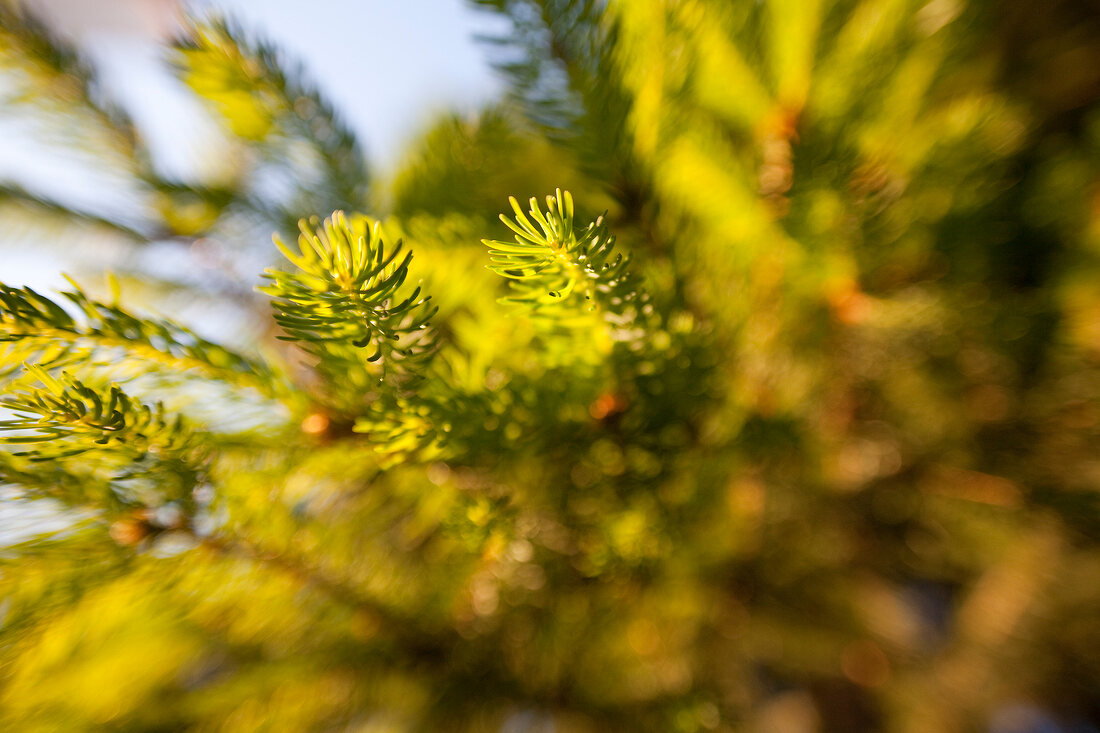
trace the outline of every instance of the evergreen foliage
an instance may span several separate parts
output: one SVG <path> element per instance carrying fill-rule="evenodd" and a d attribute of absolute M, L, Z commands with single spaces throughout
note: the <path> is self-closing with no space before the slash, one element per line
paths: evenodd
<path fill-rule="evenodd" d="M 516 217 L 514 223 L 502 214 L 500 220 L 515 233 L 515 242 L 484 240 L 489 249 L 492 271 L 513 281 L 513 295 L 503 301 L 528 306 L 533 310 L 545 311 L 547 306 L 576 302 L 574 291 L 591 304 L 589 310 L 601 307 L 620 317 L 629 306 L 637 310 L 639 293 L 628 270 L 629 258 L 618 253 L 612 261 L 614 241 L 601 217 L 590 223 L 578 234 L 574 228 L 574 203 L 570 193 L 559 190 L 555 196 L 547 196 L 547 212 L 540 212 L 536 198 L 531 198 L 529 219 L 514 198 L 509 199 Z"/>
<path fill-rule="evenodd" d="M 326 345 L 332 343 L 362 348 L 370 346 L 373 352 L 365 361 L 374 362 L 387 353 L 387 361 L 394 356 L 424 356 L 430 352 L 430 345 L 419 344 L 411 345 L 395 353 L 392 342 L 415 335 L 427 328 L 432 311 L 424 307 L 429 298 L 420 298 L 419 286 L 403 298 L 396 295 L 406 280 L 412 252 L 397 260 L 403 249 L 400 239 L 387 254 L 380 224 L 359 216 L 349 221 L 342 212 L 338 212 L 314 233 L 302 222 L 298 254 L 276 240 L 279 249 L 299 271 L 287 274 L 269 269 L 267 277 L 274 282 L 263 290 L 273 297 L 276 321 L 285 331 L 287 340 Z"/>
<path fill-rule="evenodd" d="M 116 301 L 111 304 L 96 301 L 75 283 L 71 291 L 62 291 L 61 295 L 77 309 L 78 317 L 72 315 L 56 302 L 28 288 L 13 288 L 0 283 L 0 341 L 28 347 L 40 354 L 33 360 L 56 368 L 58 361 L 91 360 L 97 350 L 116 348 L 151 362 L 163 364 L 177 370 L 194 368 L 210 376 L 271 391 L 279 390 L 278 378 L 264 362 L 243 356 L 198 336 L 188 329 L 166 320 L 142 318 L 127 311 L 118 304 L 118 282 L 112 281 Z M 9 355 L 0 365 L 0 373 L 9 372 L 19 365 Z"/>
<path fill-rule="evenodd" d="M 176 72 L 226 130 L 196 180 L 165 179 L 137 126 L 99 90 L 93 64 L 31 17 L 0 0 L 0 92 L 9 108 L 40 122 L 87 128 L 53 141 L 101 158 L 129 180 L 133 211 L 86 210 L 12 180 L 0 185 L 3 218 L 32 232 L 36 246 L 76 249 L 106 238 L 132 256 L 107 296 L 75 283 L 57 296 L 0 283 L 0 729 L 18 731 L 889 731 L 921 733 L 1009 730 L 1023 718 L 1055 731 L 1097 726 L 1100 577 L 1100 411 L 1100 118 L 1094 75 L 1100 52 L 1079 30 L 1097 26 L 1070 6 L 963 1 L 475 0 L 471 5 L 509 20 L 508 32 L 485 42 L 510 85 L 508 98 L 471 116 L 445 115 L 410 147 L 397 171 L 375 174 L 350 128 L 299 67 L 274 46 L 220 19 L 195 19 L 171 50 Z M 1008 57 L 1040 58 L 1053 43 L 1074 51 L 1026 76 Z M 254 290 L 251 262 L 270 263 Z"/>

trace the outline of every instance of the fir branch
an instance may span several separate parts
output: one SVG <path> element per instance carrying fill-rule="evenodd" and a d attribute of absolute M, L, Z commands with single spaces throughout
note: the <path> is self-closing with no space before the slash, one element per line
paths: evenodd
<path fill-rule="evenodd" d="M 102 303 L 91 298 L 71 279 L 73 290 L 60 292 L 77 309 L 80 320 L 53 300 L 29 288 L 16 288 L 0 283 L 0 342 L 20 343 L 28 349 L 38 349 L 41 355 L 34 360 L 43 366 L 53 368 L 72 361 L 83 341 L 94 347 L 121 349 L 134 356 L 180 370 L 193 368 L 210 377 L 258 389 L 269 396 L 285 395 L 287 387 L 266 363 L 246 357 L 200 337 L 185 327 L 163 320 L 145 318 L 132 314 L 117 303 Z M 68 345 L 69 349 L 57 349 L 59 343 Z M 9 359 L 0 359 L 0 365 Z"/>
<path fill-rule="evenodd" d="M 160 404 L 151 407 L 131 398 L 115 384 L 104 389 L 87 385 L 65 371 L 58 379 L 40 366 L 26 365 L 26 373 L 43 386 L 17 388 L 0 400 L 0 404 L 16 416 L 0 422 L 0 431 L 19 434 L 5 436 L 0 441 L 15 445 L 52 443 L 56 447 L 31 451 L 32 458 L 51 460 L 79 454 L 102 447 L 137 458 L 151 451 L 158 453 L 186 451 L 194 444 L 194 433 L 180 418 L 167 415 Z"/>
<path fill-rule="evenodd" d="M 87 355 L 84 351 L 72 348 L 66 341 L 41 337 L 36 337 L 17 341 L 0 342 L 0 380 L 4 380 L 22 371 L 24 363 L 34 363 L 51 370 L 63 368 L 85 361 Z"/>
<path fill-rule="evenodd" d="M 60 501 L 69 507 L 93 507 L 98 510 L 118 508 L 116 500 L 119 495 L 111 490 L 110 480 L 99 475 L 86 464 L 76 465 L 64 460 L 34 460 L 37 456 L 25 453 L 17 454 L 8 450 L 0 450 L 0 482 L 19 487 L 20 498 L 28 500 L 51 499 Z"/>
<path fill-rule="evenodd" d="M 292 64 L 269 42 L 249 38 L 227 21 L 216 19 L 208 22 L 193 24 L 189 36 L 176 42 L 177 66 L 186 83 L 215 107 L 232 131 L 241 138 L 257 143 L 272 143 L 280 136 L 305 141 L 315 152 L 321 169 L 312 189 L 303 185 L 302 190 L 313 209 L 358 208 L 364 203 L 369 176 L 364 154 L 354 134 L 300 68 Z"/>
<path fill-rule="evenodd" d="M 489 269 L 510 280 L 513 294 L 501 301 L 526 306 L 534 312 L 562 317 L 564 305 L 576 307 L 582 295 L 589 311 L 602 311 L 611 318 L 622 316 L 643 297 L 632 271 L 628 269 L 631 257 L 614 253 L 614 238 L 609 232 L 601 216 L 578 232 L 574 227 L 574 209 L 572 195 L 559 189 L 554 196 L 547 196 L 547 212 L 540 211 L 536 198 L 530 198 L 530 211 L 525 215 L 514 197 L 509 199 L 515 214 L 515 222 L 501 214 L 500 220 L 515 233 L 514 242 L 482 240 L 488 246 L 491 260 Z"/>
<path fill-rule="evenodd" d="M 276 319 L 286 334 L 281 339 L 301 342 L 306 350 L 323 360 L 347 354 L 347 347 L 353 347 L 359 363 L 383 361 L 383 365 L 407 370 L 415 363 L 423 363 L 434 351 L 436 341 L 427 329 L 435 308 L 428 305 L 430 296 L 422 296 L 419 285 L 410 292 L 403 290 L 412 253 L 400 257 L 403 247 L 401 240 L 387 250 L 380 224 L 360 215 L 349 218 L 339 211 L 322 223 L 301 221 L 297 253 L 276 238 L 275 243 L 297 270 L 292 272 L 269 269 L 264 276 L 272 282 L 260 290 L 273 298 Z"/>
<path fill-rule="evenodd" d="M 149 169 L 148 154 L 130 117 L 125 110 L 103 94 L 93 66 L 87 62 L 73 45 L 52 32 L 46 25 L 18 5 L 0 3 L 0 66 L 19 70 L 27 79 L 30 92 L 19 99 L 40 104 L 44 102 L 56 105 L 66 112 L 66 128 L 72 130 L 71 112 L 74 107 L 90 115 L 99 131 L 106 134 L 112 147 L 137 170 Z"/>
<path fill-rule="evenodd" d="M 171 505 L 173 516 L 194 507 L 193 489 L 203 481 L 211 455 L 206 435 L 179 415 L 170 414 L 161 404 L 147 405 L 126 394 L 118 385 L 90 384 L 64 371 L 58 378 L 40 366 L 27 365 L 27 378 L 0 400 L 0 406 L 12 416 L 0 422 L 0 443 L 19 448 L 15 451 L 0 451 L 0 480 L 22 487 L 27 498 L 52 498 L 71 508 L 87 509 L 110 516 L 136 510 L 153 521 L 153 510 Z"/>
<path fill-rule="evenodd" d="M 566 136 L 577 133 L 572 128 L 584 114 L 584 92 L 596 84 L 595 73 L 599 63 L 599 44 L 589 40 L 602 35 L 598 21 L 603 13 L 602 3 L 594 0 L 471 0 L 476 7 L 507 17 L 512 26 L 510 35 L 479 36 L 478 40 L 511 53 L 502 54 L 495 66 L 512 81 L 511 96 L 522 102 L 533 120 L 548 130 Z"/>
<path fill-rule="evenodd" d="M 518 102 L 528 117 L 552 139 L 577 151 L 581 167 L 608 185 L 623 204 L 631 204 L 640 185 L 625 122 L 631 105 L 610 52 L 615 46 L 617 27 L 606 18 L 605 0 L 470 0 L 476 7 L 506 17 L 511 23 L 511 33 L 478 37 L 496 51 L 496 66 L 511 82 L 510 96 Z"/>

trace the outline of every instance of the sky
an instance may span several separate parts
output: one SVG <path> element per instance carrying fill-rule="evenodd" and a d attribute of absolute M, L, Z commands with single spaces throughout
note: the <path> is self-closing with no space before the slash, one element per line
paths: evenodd
<path fill-rule="evenodd" d="M 501 29 L 500 20 L 471 9 L 463 0 L 191 0 L 183 4 L 197 12 L 215 11 L 231 15 L 248 31 L 268 38 L 305 67 L 308 75 L 356 131 L 373 166 L 383 172 L 399 163 L 405 147 L 438 111 L 475 108 L 501 94 L 502 88 L 473 34 Z M 32 9 L 63 33 L 73 38 L 95 65 L 108 92 L 128 110 L 152 148 L 162 174 L 188 179 L 199 172 L 215 123 L 165 65 L 161 42 L 177 31 L 181 0 L 26 0 Z M 95 169 L 81 168 L 69 157 L 35 141 L 34 130 L 23 130 L 0 118 L 0 179 L 14 179 L 29 187 L 92 209 L 112 208 L 110 197 L 126 202 L 118 181 L 103 179 Z M 64 283 L 59 273 L 81 263 L 58 262 L 58 251 L 7 246 L 0 280 L 50 289 Z M 0 234 L 0 246 L 12 243 L 12 236 Z"/>
<path fill-rule="evenodd" d="M 238 20 L 248 31 L 261 33 L 303 64 L 310 75 L 359 133 L 371 159 L 383 165 L 392 165 L 432 112 L 475 107 L 499 94 L 501 87 L 473 34 L 500 28 L 499 20 L 474 10 L 460 0 L 193 0 L 185 4 L 193 10 L 222 12 Z M 172 35 L 179 3 L 175 0 L 29 0 L 31 5 L 80 42 L 103 70 L 106 84 L 124 100 L 154 141 L 160 137 L 171 167 L 180 145 L 170 143 L 188 135 L 172 122 L 185 119 L 194 127 L 190 102 L 157 61 L 161 53 L 155 41 Z"/>
<path fill-rule="evenodd" d="M 388 162 L 394 160 L 403 146 L 424 122 L 427 113 L 456 107 L 468 108 L 498 95 L 501 86 L 484 58 L 484 52 L 472 38 L 475 31 L 488 29 L 485 15 L 470 10 L 461 0 L 314 0 L 308 4 L 297 0 L 219 0 L 211 3 L 260 28 L 283 47 L 306 62 L 313 75 L 361 133 L 370 157 Z"/>

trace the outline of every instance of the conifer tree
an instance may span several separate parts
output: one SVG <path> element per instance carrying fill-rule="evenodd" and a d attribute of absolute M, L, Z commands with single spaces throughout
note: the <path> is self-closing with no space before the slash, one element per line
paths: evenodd
<path fill-rule="evenodd" d="M 180 78 L 221 124 L 234 168 L 195 180 L 166 179 L 126 110 L 107 99 L 89 62 L 24 11 L 0 3 L 0 67 L 11 112 L 83 131 L 53 141 L 92 154 L 131 183 L 133 211 L 85 210 L 14 180 L 0 185 L 3 216 L 47 243 L 107 238 L 132 252 L 128 271 L 83 274 L 58 294 L 0 283 L 0 480 L 7 514 L 32 525 L 0 532 L 0 729 L 16 731 L 932 731 L 1013 730 L 1021 715 L 1062 727 L 1096 725 L 1100 658 L 1097 448 L 1100 444 L 1100 206 L 1100 113 L 1085 74 L 1046 94 L 1009 65 L 1008 52 L 1076 38 L 1081 21 L 1064 4 L 998 18 L 998 4 L 977 1 L 476 0 L 472 5 L 509 21 L 502 37 L 483 39 L 510 85 L 508 96 L 471 117 L 444 116 L 412 145 L 398 171 L 379 177 L 347 123 L 293 59 L 247 30 L 220 19 L 194 19 L 170 51 Z M 184 298 L 215 322 L 165 317 Z M 195 269 L 149 266 L 169 255 Z M 214 256 L 228 276 L 201 269 Z M 233 277 L 258 260 L 266 271 Z"/>

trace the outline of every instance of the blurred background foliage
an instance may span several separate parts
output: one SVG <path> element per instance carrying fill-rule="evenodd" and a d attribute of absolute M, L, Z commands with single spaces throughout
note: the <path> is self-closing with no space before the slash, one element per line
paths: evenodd
<path fill-rule="evenodd" d="M 1100 5 L 1083 0 L 1038 3 L 973 0 L 477 0 L 471 4 L 506 21 L 483 45 L 508 83 L 508 94 L 475 114 L 442 114 L 384 175 L 371 169 L 356 136 L 295 61 L 245 28 L 213 18 L 188 19 L 166 56 L 223 129 L 193 180 L 167 176 L 124 107 L 111 101 L 77 48 L 11 0 L 0 4 L 0 88 L 5 110 L 60 148 L 91 161 L 125 205 L 83 206 L 15 179 L 0 184 L 3 228 L 56 253 L 124 251 L 114 290 L 70 291 L 68 322 L 9 281 L 0 310 L 4 391 L 30 401 L 23 362 L 71 370 L 92 387 L 112 379 L 156 408 L 137 444 L 118 441 L 79 455 L 0 453 L 8 526 L 0 559 L 0 726 L 6 730 L 437 731 L 840 731 L 1040 733 L 1100 731 Z M 440 347 L 418 390 L 389 398 L 335 346 L 311 357 L 280 341 L 257 276 L 279 260 L 269 233 L 290 241 L 299 219 L 337 210 L 368 213 L 415 252 L 410 275 L 432 295 Z M 496 218 L 510 196 L 541 195 L 569 188 L 583 223 L 601 213 L 646 286 L 648 315 L 612 331 L 591 319 L 560 329 L 496 300 L 508 293 L 479 240 L 510 236 Z M 184 302 L 195 331 L 135 314 L 177 311 Z"/>

